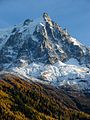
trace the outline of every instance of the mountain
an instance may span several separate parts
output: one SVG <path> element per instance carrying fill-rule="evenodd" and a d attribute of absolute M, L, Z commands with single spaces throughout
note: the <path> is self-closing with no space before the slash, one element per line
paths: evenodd
<path fill-rule="evenodd" d="M 43 16 L 38 19 L 34 20 L 30 20 L 30 19 L 25 20 L 23 24 L 18 25 L 8 29 L 1 30 L 0 33 L 0 70 L 16 73 L 18 75 L 22 77 L 30 78 L 31 77 L 36 81 L 43 83 L 52 85 L 58 87 L 64 86 L 65 87 L 70 87 L 74 89 L 79 91 L 82 90 L 89 92 L 90 90 L 90 48 L 82 44 L 68 33 L 67 29 L 63 29 L 57 24 L 51 20 L 47 13 L 44 13 Z"/>
<path fill-rule="evenodd" d="M 0 119 L 3 120 L 58 120 L 56 119 L 63 120 L 90 120 L 90 62 L 90 48 L 86 46 L 81 43 L 76 39 L 69 34 L 66 28 L 64 29 L 52 20 L 47 13 L 44 13 L 43 16 L 35 20 L 27 19 L 21 24 L 5 29 L 0 29 Z"/>
<path fill-rule="evenodd" d="M 63 62 L 67 61 L 71 58 L 75 58 L 79 63 L 80 64 L 84 64 L 88 66 L 89 68 L 90 58 L 90 48 L 86 47 L 78 41 L 69 35 L 69 33 L 64 28 L 64 30 L 57 24 L 51 20 L 49 16 L 45 13 L 44 12 L 43 17 L 42 17 L 34 21 L 29 19 L 25 20 L 23 24 L 20 25 L 10 29 L 10 30 L 1 31 L 0 34 L 0 53 L 2 57 L 2 58 L 0 61 L 0 63 L 7 63 L 7 64 L 13 61 L 14 62 L 18 61 L 16 60 L 22 58 L 26 60 L 30 59 L 29 62 L 37 62 L 50 63 L 52 64 L 59 60 Z"/>

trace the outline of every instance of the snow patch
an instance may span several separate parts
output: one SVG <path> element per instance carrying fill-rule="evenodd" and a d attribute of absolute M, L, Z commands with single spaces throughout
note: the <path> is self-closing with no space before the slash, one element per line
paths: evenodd
<path fill-rule="evenodd" d="M 69 59 L 67 62 L 64 63 L 71 65 L 73 65 L 80 66 L 78 60 L 74 58 Z"/>
<path fill-rule="evenodd" d="M 70 39 L 73 43 L 75 45 L 80 47 L 82 44 L 74 38 L 72 37 L 70 37 Z"/>
<path fill-rule="evenodd" d="M 63 63 L 60 61 L 59 61 L 53 65 L 46 65 L 42 63 L 34 63 L 34 62 L 27 66 L 16 68 L 18 67 L 14 68 L 13 67 L 13 71 L 28 78 L 31 77 L 33 77 L 37 79 L 39 78 L 39 82 L 42 82 L 43 83 L 47 81 L 48 83 L 57 87 L 60 86 L 65 85 L 65 86 L 67 85 L 79 87 L 79 89 L 81 89 L 90 88 L 87 86 L 90 86 L 90 79 L 89 81 L 90 76 L 90 72 L 87 72 L 87 68 L 86 70 L 85 68 L 74 65 L 71 65 Z M 80 82 L 82 80 L 85 82 Z"/>

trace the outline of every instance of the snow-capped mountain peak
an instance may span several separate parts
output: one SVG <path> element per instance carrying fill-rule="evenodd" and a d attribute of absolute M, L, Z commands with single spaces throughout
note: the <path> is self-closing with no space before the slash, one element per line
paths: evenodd
<path fill-rule="evenodd" d="M 52 20 L 47 13 L 44 13 L 43 16 L 35 20 L 26 19 L 22 24 L 13 27 L 8 30 L 0 30 L 0 70 L 7 70 L 13 71 L 21 75 L 21 74 L 25 76 L 26 77 L 31 77 L 31 76 L 37 79 L 39 79 L 39 81 L 43 83 L 47 82 L 50 84 L 57 86 L 65 85 L 66 86 L 68 85 L 81 88 L 84 89 L 89 89 L 90 85 L 89 79 L 90 75 L 90 48 L 87 47 L 82 44 L 77 40 L 70 35 L 66 29 L 62 29 L 59 25 L 52 21 Z"/>

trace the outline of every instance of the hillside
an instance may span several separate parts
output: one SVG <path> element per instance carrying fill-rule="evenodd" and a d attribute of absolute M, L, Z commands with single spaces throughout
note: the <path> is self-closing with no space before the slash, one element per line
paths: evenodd
<path fill-rule="evenodd" d="M 36 83 L 30 80 L 29 82 L 25 82 L 28 80 L 24 80 L 11 74 L 1 74 L 0 77 L 0 120 L 90 120 L 90 100 L 90 96 L 86 95 L 83 93 L 77 94 L 77 92 L 75 91 L 66 90 L 62 88 L 58 88 L 58 89 L 48 85 L 44 85 L 36 82 Z"/>

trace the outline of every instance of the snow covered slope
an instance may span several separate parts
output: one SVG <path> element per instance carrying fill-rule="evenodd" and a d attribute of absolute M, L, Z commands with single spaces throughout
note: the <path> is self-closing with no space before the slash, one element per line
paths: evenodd
<path fill-rule="evenodd" d="M 21 75 L 27 77 L 27 78 L 32 77 L 36 78 L 39 82 L 46 83 L 56 86 L 56 87 L 65 86 L 65 87 L 70 86 L 74 88 L 75 89 L 84 89 L 82 90 L 90 89 L 90 79 L 89 81 L 90 75 L 90 48 L 85 46 L 78 41 L 69 34 L 66 29 L 63 29 L 57 24 L 51 20 L 47 13 L 44 13 L 43 16 L 38 19 L 34 20 L 27 19 L 21 24 L 5 30 L 0 30 L 0 70 L 10 71 L 10 72 L 14 71 L 17 75 Z"/>
<path fill-rule="evenodd" d="M 88 89 L 89 91 L 90 85 L 90 70 L 88 68 L 80 67 L 73 65 L 71 65 L 65 64 L 60 61 L 58 61 L 58 62 L 52 65 L 48 64 L 46 65 L 42 63 L 32 63 L 29 65 L 27 65 L 19 67 L 15 67 L 13 68 L 13 72 L 18 73 L 16 74 L 22 75 L 27 78 L 31 77 L 36 78 L 38 79 L 35 79 L 39 82 L 43 83 L 47 83 L 53 85 L 57 87 L 63 86 L 65 87 L 70 86 L 74 89 L 81 90 L 81 89 L 85 90 Z"/>

